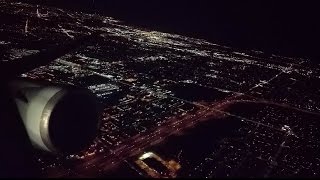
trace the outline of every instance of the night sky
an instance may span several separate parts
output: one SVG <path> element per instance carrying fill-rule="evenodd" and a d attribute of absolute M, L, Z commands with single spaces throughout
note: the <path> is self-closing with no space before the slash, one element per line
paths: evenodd
<path fill-rule="evenodd" d="M 36 3 L 44 4 L 84 11 L 101 13 L 108 16 L 123 20 L 130 24 L 166 32 L 174 32 L 180 34 L 206 39 L 212 42 L 230 46 L 242 49 L 253 49 L 288 56 L 306 57 L 316 61 L 320 58 L 319 57 L 316 44 L 319 31 L 318 19 L 319 15 L 316 4 L 304 1 L 282 1 L 281 3 L 277 1 L 209 1 L 186 1 L 178 0 L 172 1 L 114 0 L 67 0 L 29 0 Z"/>

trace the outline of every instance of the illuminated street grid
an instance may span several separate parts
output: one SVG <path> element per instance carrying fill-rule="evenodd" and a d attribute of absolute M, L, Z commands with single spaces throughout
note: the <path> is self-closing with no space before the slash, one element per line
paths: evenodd
<path fill-rule="evenodd" d="M 36 53 L 53 45 L 71 41 L 84 35 L 99 34 L 93 40 L 79 44 L 79 48 L 52 62 L 22 75 L 29 78 L 76 85 L 90 89 L 94 92 L 105 107 L 101 118 L 103 119 L 99 137 L 89 149 L 81 153 L 56 157 L 40 153 L 35 155 L 45 175 L 60 174 L 82 175 L 86 171 L 107 175 L 109 164 L 121 162 L 127 158 L 138 154 L 151 145 L 155 145 L 163 139 L 192 125 L 209 117 L 224 116 L 241 121 L 242 125 L 237 131 L 242 135 L 237 138 L 225 139 L 214 149 L 202 159 L 187 165 L 182 164 L 183 176 L 201 177 L 234 176 L 319 176 L 320 168 L 320 155 L 316 153 L 319 148 L 319 115 L 320 111 L 319 66 L 304 59 L 267 55 L 259 51 L 240 52 L 232 48 L 210 43 L 204 40 L 191 38 L 178 35 L 147 30 L 131 26 L 109 17 L 28 4 L 5 0 L 0 0 L 0 9 L 1 22 L 0 57 L 3 62 L 17 61 L 21 57 Z"/>

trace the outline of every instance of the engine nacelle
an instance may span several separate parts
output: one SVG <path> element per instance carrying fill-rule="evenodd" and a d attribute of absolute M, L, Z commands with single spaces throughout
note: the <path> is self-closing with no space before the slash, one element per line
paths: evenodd
<path fill-rule="evenodd" d="M 10 83 L 10 87 L 28 135 L 31 141 L 34 146 L 43 150 L 55 153 L 68 153 L 80 151 L 89 145 L 96 136 L 100 123 L 97 103 L 95 95 L 88 90 L 74 87 L 55 85 L 50 85 L 42 83 L 34 82 L 27 80 L 18 80 Z"/>

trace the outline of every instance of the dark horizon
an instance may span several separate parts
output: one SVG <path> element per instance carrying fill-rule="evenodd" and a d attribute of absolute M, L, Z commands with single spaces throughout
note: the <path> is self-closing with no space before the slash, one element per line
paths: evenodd
<path fill-rule="evenodd" d="M 318 18 L 315 5 L 311 3 L 285 2 L 267 1 L 269 2 L 237 1 L 202 1 L 198 2 L 190 1 L 154 1 L 150 2 L 141 0 L 137 1 L 118 1 L 88 0 L 71 0 L 67 1 L 57 0 L 29 0 L 28 2 L 53 6 L 81 11 L 99 13 L 119 19 L 133 25 L 154 30 L 179 34 L 197 38 L 205 39 L 211 42 L 245 50 L 259 50 L 272 54 L 305 58 L 309 58 L 316 62 L 320 57 L 315 46 L 319 27 L 317 23 Z"/>

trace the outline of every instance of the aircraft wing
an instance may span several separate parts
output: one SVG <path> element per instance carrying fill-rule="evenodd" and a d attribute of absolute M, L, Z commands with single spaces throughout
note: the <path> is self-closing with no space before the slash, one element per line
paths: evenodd
<path fill-rule="evenodd" d="M 66 43 L 57 44 L 53 46 L 48 47 L 47 49 L 43 49 L 41 50 L 37 53 L 21 57 L 11 61 L 0 61 L 0 82 L 8 81 L 12 79 L 17 77 L 22 74 L 32 70 L 38 67 L 45 65 L 58 58 L 63 56 L 72 51 L 76 49 L 87 42 L 88 42 L 93 39 L 94 41 L 94 36 L 96 36 L 94 33 L 93 35 L 89 35 L 80 37 L 76 39 Z"/>

